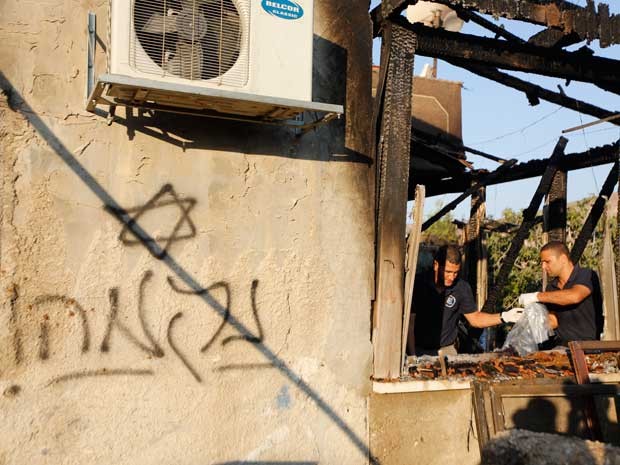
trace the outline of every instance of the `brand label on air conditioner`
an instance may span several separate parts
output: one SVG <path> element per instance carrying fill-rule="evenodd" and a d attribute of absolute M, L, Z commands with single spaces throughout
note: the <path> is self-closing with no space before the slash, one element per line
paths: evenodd
<path fill-rule="evenodd" d="M 297 3 L 291 0 L 262 0 L 261 4 L 263 9 L 270 14 L 284 19 L 293 20 L 299 19 L 303 16 L 304 12 L 303 8 Z"/>

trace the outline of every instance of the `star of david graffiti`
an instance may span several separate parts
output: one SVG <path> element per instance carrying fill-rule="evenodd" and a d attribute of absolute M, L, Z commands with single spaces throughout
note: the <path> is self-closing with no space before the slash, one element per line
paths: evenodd
<path fill-rule="evenodd" d="M 177 206 L 179 210 L 179 217 L 171 232 L 165 235 L 155 235 L 152 240 L 156 242 L 162 251 L 159 255 L 163 256 L 167 254 L 168 250 L 173 243 L 192 238 L 196 236 L 196 228 L 189 215 L 190 212 L 196 204 L 196 200 L 192 198 L 181 198 L 176 192 L 174 188 L 171 184 L 165 184 L 154 196 L 143 205 L 126 209 L 126 214 L 134 214 L 129 222 L 125 224 L 119 236 L 119 240 L 124 244 L 130 246 L 137 245 L 144 242 L 133 234 L 132 227 L 145 213 L 173 205 Z M 185 229 L 183 233 L 180 232 Z"/>

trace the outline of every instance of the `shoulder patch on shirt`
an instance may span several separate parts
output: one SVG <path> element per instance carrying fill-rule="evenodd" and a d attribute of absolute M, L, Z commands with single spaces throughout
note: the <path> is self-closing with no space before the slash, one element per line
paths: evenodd
<path fill-rule="evenodd" d="M 452 308 L 454 307 L 456 303 L 456 298 L 453 296 L 455 295 L 450 295 L 446 298 L 445 305 L 448 308 Z"/>

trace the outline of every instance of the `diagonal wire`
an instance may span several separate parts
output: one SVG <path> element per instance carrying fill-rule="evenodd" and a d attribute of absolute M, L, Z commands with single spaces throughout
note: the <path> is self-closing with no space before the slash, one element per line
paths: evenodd
<path fill-rule="evenodd" d="M 470 143 L 470 145 L 484 144 L 492 142 L 520 133 L 522 133 L 526 130 L 536 125 L 564 109 L 564 107 L 559 106 L 549 113 L 534 121 L 519 129 L 488 139 L 474 142 Z"/>

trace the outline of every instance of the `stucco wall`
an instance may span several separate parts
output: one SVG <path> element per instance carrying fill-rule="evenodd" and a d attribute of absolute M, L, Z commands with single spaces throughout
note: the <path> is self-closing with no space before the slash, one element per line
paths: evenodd
<path fill-rule="evenodd" d="M 360 464 L 368 462 L 367 402 L 371 359 L 369 316 L 373 276 L 372 167 L 367 163 L 370 101 L 370 31 L 366 2 L 315 0 L 315 92 L 344 100 L 347 118 L 297 138 L 290 129 L 172 115 L 130 116 L 119 109 L 120 121 L 108 126 L 103 118 L 84 112 L 86 17 L 88 10 L 98 13 L 98 35 L 106 44 L 108 2 L 58 0 L 36 1 L 0 1 L 0 115 L 2 200 L 0 242 L 2 305 L 0 326 L 0 464 L 159 464 L 286 463 Z M 144 245 L 105 207 L 123 208 L 155 242 Z M 97 66 L 102 72 L 104 54 L 99 54 Z M 147 248 L 167 254 L 156 258 Z"/>
<path fill-rule="evenodd" d="M 382 465 L 405 465 L 416 463 L 431 465 L 457 464 L 462 465 L 476 465 L 480 463 L 480 455 L 470 390 L 448 390 L 440 391 L 388 394 L 373 394 L 369 401 L 370 441 L 373 454 Z"/>

